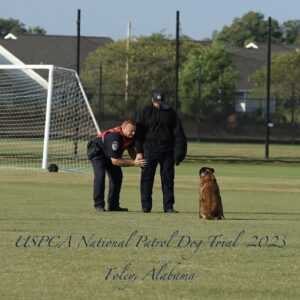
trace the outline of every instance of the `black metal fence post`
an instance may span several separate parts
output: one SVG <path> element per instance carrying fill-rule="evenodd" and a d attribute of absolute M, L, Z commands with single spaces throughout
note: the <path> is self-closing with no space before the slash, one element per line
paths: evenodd
<path fill-rule="evenodd" d="M 81 23 L 80 25 L 81 19 L 81 11 L 82 10 L 78 9 L 77 14 L 77 47 L 76 64 L 76 69 L 79 76 L 80 74 L 80 29 Z"/>
<path fill-rule="evenodd" d="M 179 75 L 179 35 L 180 23 L 179 16 L 180 14 L 178 10 L 176 13 L 176 54 L 175 73 L 175 109 L 177 112 L 178 102 L 178 93 Z"/>
<path fill-rule="evenodd" d="M 267 93 L 266 120 L 267 121 L 266 128 L 266 132 L 265 151 L 265 159 L 269 159 L 269 144 L 270 132 L 272 125 L 270 115 L 270 91 L 271 71 L 271 38 L 272 32 L 271 17 L 269 17 L 268 22 L 268 38 L 267 59 L 267 76 L 266 85 Z"/>

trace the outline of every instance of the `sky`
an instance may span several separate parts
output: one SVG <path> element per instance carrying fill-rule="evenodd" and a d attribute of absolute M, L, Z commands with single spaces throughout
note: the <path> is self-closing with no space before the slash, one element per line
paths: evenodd
<path fill-rule="evenodd" d="M 76 23 L 77 17 L 77 10 L 81 9 L 81 36 L 100 36 L 109 37 L 115 40 L 126 38 L 129 20 L 132 25 L 131 35 L 137 37 L 143 35 L 149 35 L 163 31 L 167 35 L 175 36 L 176 28 L 176 11 L 180 11 L 180 23 L 181 33 L 197 40 L 210 38 L 215 30 L 221 31 L 224 25 L 230 25 L 235 17 L 241 17 L 250 10 L 264 14 L 265 18 L 271 17 L 282 23 L 287 20 L 294 19 L 300 19 L 300 0 L 0 0 L 0 18 L 14 18 L 24 23 L 26 28 L 39 26 L 44 28 L 49 35 L 77 35 Z"/>

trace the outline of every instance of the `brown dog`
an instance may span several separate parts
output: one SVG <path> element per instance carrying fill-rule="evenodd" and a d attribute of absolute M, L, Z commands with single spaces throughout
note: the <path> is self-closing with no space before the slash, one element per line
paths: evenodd
<path fill-rule="evenodd" d="M 207 167 L 202 167 L 199 172 L 200 180 L 199 194 L 200 192 L 199 211 L 199 217 L 205 219 L 220 219 L 224 218 L 223 209 L 219 188 L 215 177 L 213 174 L 215 169 Z"/>

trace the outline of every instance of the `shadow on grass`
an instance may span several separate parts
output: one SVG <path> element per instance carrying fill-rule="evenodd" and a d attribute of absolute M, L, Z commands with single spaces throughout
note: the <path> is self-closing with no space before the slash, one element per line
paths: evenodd
<path fill-rule="evenodd" d="M 300 221 L 300 213 L 288 212 L 284 213 L 274 212 L 224 212 L 225 219 L 217 220 L 215 219 L 210 221 Z M 132 214 L 139 214 L 145 216 L 146 219 L 148 214 L 148 216 L 163 215 L 167 216 L 170 215 L 178 217 L 183 214 L 193 215 L 197 215 L 200 213 L 196 211 L 190 212 L 192 211 L 181 211 L 178 213 L 166 213 L 162 211 L 153 211 L 150 213 L 144 213 L 140 210 L 132 210 L 128 212 L 107 212 L 99 213 L 91 212 L 94 216 L 97 215 L 105 216 L 122 215 L 125 217 Z M 0 218 L 0 221 L 63 221 L 74 221 L 74 218 L 39 218 L 25 218 Z M 255 215 L 261 216 L 256 218 Z M 230 217 L 231 214 L 234 217 Z M 199 218 L 200 221 L 203 220 Z M 287 216 L 293 216 L 291 217 Z"/>
<path fill-rule="evenodd" d="M 225 213 L 232 214 L 242 214 L 251 215 L 255 214 L 266 215 L 298 215 L 300 218 L 300 212 L 298 213 L 290 212 L 286 213 L 270 212 L 227 212 Z"/>
<path fill-rule="evenodd" d="M 236 217 L 231 218 L 227 218 L 227 220 L 257 220 L 272 221 L 276 220 L 285 221 L 300 221 L 300 217 L 300 213 L 293 213 L 291 212 L 287 213 L 267 212 L 226 212 L 226 214 L 233 215 L 245 215 L 245 218 L 234 218 Z M 266 217 L 264 219 L 263 217 L 259 218 L 255 218 L 247 217 L 249 215 L 259 215 L 261 216 L 266 215 Z M 287 217 L 286 219 L 284 216 L 294 216 L 291 218 Z M 298 216 L 299 218 L 295 218 L 293 217 Z M 279 218 L 276 216 L 282 216 L 281 218 L 279 217 Z M 271 216 L 273 215 L 274 217 L 272 218 Z"/>
<path fill-rule="evenodd" d="M 206 161 L 228 163 L 248 163 L 259 164 L 280 163 L 285 163 L 289 164 L 294 163 L 300 163 L 300 157 L 293 157 L 289 158 L 281 157 L 276 157 L 267 159 L 263 158 L 250 158 L 242 156 L 225 156 L 227 155 L 221 156 L 205 156 L 187 155 L 185 162 L 195 163 L 200 162 Z"/>
<path fill-rule="evenodd" d="M 225 215 L 225 219 L 217 220 L 215 219 L 211 221 L 241 221 L 239 220 L 248 221 L 300 221 L 300 213 L 295 213 L 291 212 L 289 213 L 267 212 L 225 212 L 224 215 Z M 165 213 L 161 211 L 153 211 L 150 213 L 143 213 L 140 211 L 129 211 L 132 213 L 138 213 L 144 215 L 174 215 L 178 217 L 179 215 L 183 214 L 198 215 L 198 212 L 194 211 L 195 212 L 187 211 L 181 211 L 177 214 L 171 214 Z M 246 217 L 228 217 L 228 215 L 243 215 Z M 286 218 L 283 216 L 299 216 L 299 218 Z M 257 215 L 261 216 L 260 218 L 251 217 L 249 216 L 254 216 Z M 276 217 L 271 218 L 272 215 Z M 262 216 L 267 216 L 265 218 Z M 281 218 L 278 216 L 282 216 Z M 199 220 L 201 220 L 200 217 Z"/>

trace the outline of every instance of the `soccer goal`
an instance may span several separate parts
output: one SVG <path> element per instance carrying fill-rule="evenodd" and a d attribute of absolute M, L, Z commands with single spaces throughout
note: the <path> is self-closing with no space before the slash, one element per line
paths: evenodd
<path fill-rule="evenodd" d="M 0 65 L 0 168 L 11 169 L 24 169 L 47 170 L 49 165 L 56 164 L 60 170 L 71 171 L 85 171 L 90 170 L 90 164 L 86 155 L 86 145 L 88 140 L 100 132 L 97 122 L 92 111 L 78 75 L 74 70 L 48 65 Z"/>

